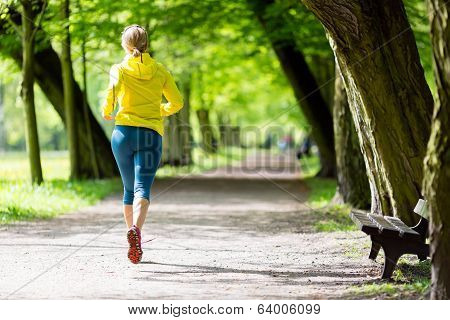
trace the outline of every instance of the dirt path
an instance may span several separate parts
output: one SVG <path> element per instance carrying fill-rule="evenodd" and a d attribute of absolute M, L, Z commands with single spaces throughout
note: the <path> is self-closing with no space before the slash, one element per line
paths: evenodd
<path fill-rule="evenodd" d="M 298 169 L 290 158 L 279 158 L 265 155 L 264 159 L 270 159 L 270 166 L 258 157 L 249 157 L 243 165 L 232 170 L 228 168 L 199 176 L 158 180 L 153 190 L 154 199 L 149 220 L 144 230 L 144 240 L 156 237 L 152 242 L 144 244 L 143 264 L 131 265 L 126 258 L 127 247 L 124 224 L 122 220 L 120 196 L 110 197 L 98 205 L 48 221 L 39 221 L 0 228 L 0 297 L 7 298 L 116 299 L 255 299 L 326 298 L 351 297 L 350 286 L 376 277 L 379 268 L 364 257 L 350 254 L 354 249 L 368 244 L 368 240 L 358 232 L 314 233 L 311 226 L 315 214 L 303 203 L 307 193 L 306 186 L 297 179 Z M 253 165 L 261 169 L 258 174 L 246 170 Z M 275 163 L 280 163 L 279 170 L 273 168 Z"/>

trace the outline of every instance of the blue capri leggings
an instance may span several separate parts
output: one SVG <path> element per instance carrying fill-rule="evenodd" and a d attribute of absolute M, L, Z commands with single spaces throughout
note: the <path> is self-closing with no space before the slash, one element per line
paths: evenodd
<path fill-rule="evenodd" d="M 160 162 L 162 151 L 162 136 L 155 131 L 151 129 L 140 127 L 116 125 L 112 135 L 111 143 L 114 156 L 116 160 L 121 176 L 124 187 L 123 203 L 128 205 L 133 203 L 134 198 L 144 198 L 150 200 L 150 190 L 154 180 L 156 172 Z"/>

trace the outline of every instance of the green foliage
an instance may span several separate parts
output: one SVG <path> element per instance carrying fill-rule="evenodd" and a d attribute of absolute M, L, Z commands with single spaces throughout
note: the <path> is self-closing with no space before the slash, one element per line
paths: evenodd
<path fill-rule="evenodd" d="M 124 6 L 120 3 L 101 0 L 71 0 L 70 28 L 72 41 L 72 56 L 75 78 L 81 82 L 81 43 L 85 42 L 87 51 L 88 99 L 95 115 L 100 119 L 99 108 L 107 85 L 110 66 L 123 58 L 124 52 L 120 45 L 121 32 L 126 24 L 139 23 L 149 30 L 151 52 L 174 73 L 180 85 L 182 80 L 191 77 L 192 109 L 209 108 L 213 125 L 217 125 L 217 114 L 226 114 L 230 125 L 249 126 L 261 126 L 277 118 L 273 125 L 285 128 L 306 128 L 306 124 L 297 106 L 290 87 L 286 80 L 262 30 L 245 0 L 233 1 L 191 1 L 183 0 L 147 2 L 135 1 Z M 62 123 L 58 116 L 44 111 L 51 107 L 42 94 L 37 94 L 36 99 L 41 147 L 45 149 L 65 148 L 66 141 Z M 58 2 L 50 1 L 42 23 L 43 32 L 38 32 L 37 51 L 41 50 L 39 44 L 49 40 L 58 52 L 62 27 L 69 22 L 60 20 L 60 6 Z M 10 123 L 20 123 L 23 119 L 20 103 L 17 88 L 20 76 L 17 67 L 7 74 L 14 81 L 6 87 L 9 99 L 5 103 Z M 15 30 L 4 17 L 0 22 L 0 29 L 4 27 L 4 33 L 0 32 L 0 51 L 6 58 L 14 46 L 20 46 L 20 38 Z M 24 130 L 14 130 L 8 127 L 7 132 L 10 148 L 24 148 Z M 292 10 L 307 13 L 302 6 L 286 6 L 277 4 L 274 8 L 276 14 L 294 14 Z M 198 132 L 198 125 L 194 116 L 192 123 L 195 136 Z M 112 124 L 101 121 L 109 135 Z M 5 61 L 0 62 L 0 66 L 12 63 Z M 265 138 L 261 131 L 259 141 Z"/>

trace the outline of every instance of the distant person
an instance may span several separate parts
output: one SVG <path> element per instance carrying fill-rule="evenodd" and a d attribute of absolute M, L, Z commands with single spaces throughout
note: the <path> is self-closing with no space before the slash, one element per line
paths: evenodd
<path fill-rule="evenodd" d="M 115 120 L 115 126 L 111 140 L 112 149 L 118 166 L 124 187 L 123 206 L 123 213 L 128 230 L 127 239 L 129 244 L 128 257 L 132 263 L 140 263 L 142 256 L 141 233 L 150 203 L 150 191 L 162 154 L 162 138 L 164 129 L 162 117 L 172 115 L 181 109 L 183 105 L 183 99 L 172 76 L 164 66 L 156 61 L 147 53 L 148 39 L 146 30 L 138 25 L 132 25 L 125 28 L 122 33 L 122 46 L 127 54 L 121 63 L 113 65 L 110 72 L 110 81 L 105 102 L 102 108 L 102 115 L 105 120 Z M 119 109 L 114 117 L 112 114 L 118 101 Z M 162 94 L 166 97 L 168 103 L 162 104 Z"/>
<path fill-rule="evenodd" d="M 296 154 L 297 159 L 299 160 L 304 156 L 308 156 L 311 154 L 311 150 L 312 142 L 310 137 L 308 134 L 302 142 L 299 149 Z"/>
<path fill-rule="evenodd" d="M 284 152 L 293 147 L 294 140 L 291 134 L 283 136 L 281 140 L 279 141 L 278 145 L 280 149 L 280 150 Z"/>
<path fill-rule="evenodd" d="M 273 144 L 273 140 L 274 140 L 272 135 L 270 132 L 266 137 L 266 138 L 263 144 L 262 143 L 262 148 L 267 149 L 271 149 Z"/>

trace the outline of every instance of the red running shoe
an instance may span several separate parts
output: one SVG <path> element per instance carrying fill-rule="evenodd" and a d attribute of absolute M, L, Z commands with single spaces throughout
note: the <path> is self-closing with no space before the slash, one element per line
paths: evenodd
<path fill-rule="evenodd" d="M 128 230 L 127 235 L 127 237 L 129 245 L 128 256 L 129 260 L 134 264 L 138 264 L 141 260 L 143 252 L 142 250 L 141 243 L 141 233 L 138 227 L 134 225 Z"/>

